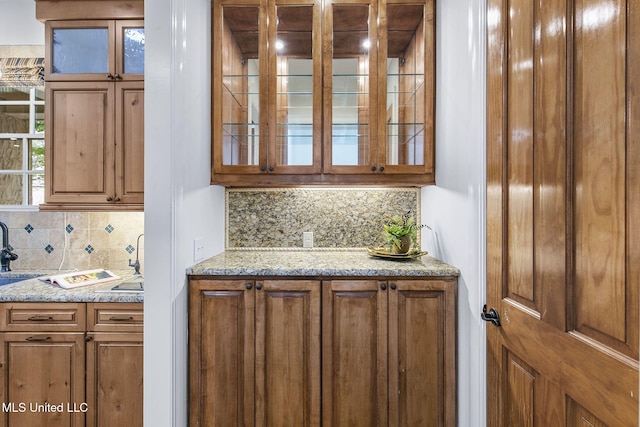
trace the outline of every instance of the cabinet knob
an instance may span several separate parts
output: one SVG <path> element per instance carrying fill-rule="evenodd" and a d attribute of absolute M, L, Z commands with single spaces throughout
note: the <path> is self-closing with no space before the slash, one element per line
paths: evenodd
<path fill-rule="evenodd" d="M 387 289 L 387 288 L 386 284 L 382 284 L 380 287 L 383 291 Z"/>
<path fill-rule="evenodd" d="M 249 290 L 252 288 L 252 284 L 251 283 L 247 283 L 246 285 L 246 289 Z"/>
<path fill-rule="evenodd" d="M 376 166 L 372 166 L 371 169 L 372 172 L 375 172 L 377 170 Z"/>
<path fill-rule="evenodd" d="M 396 290 L 397 286 L 395 283 L 392 283 L 390 286 L 392 290 Z"/>
<path fill-rule="evenodd" d="M 379 169 L 379 172 L 383 172 L 385 168 L 383 167 L 385 166 L 381 166 Z"/>
<path fill-rule="evenodd" d="M 122 79 L 121 74 L 120 76 L 117 72 L 113 77 L 115 79 L 120 80 Z"/>
<path fill-rule="evenodd" d="M 114 201 L 116 202 L 120 202 L 122 200 L 118 197 L 115 197 Z"/>
<path fill-rule="evenodd" d="M 114 200 L 113 199 L 111 196 L 108 196 L 106 199 L 106 201 L 110 202 Z"/>
<path fill-rule="evenodd" d="M 265 166 L 261 166 L 260 169 L 261 172 L 265 172 L 266 171 L 266 167 Z"/>
<path fill-rule="evenodd" d="M 257 290 L 261 290 L 262 289 L 262 285 L 261 284 L 257 284 L 256 287 Z"/>
<path fill-rule="evenodd" d="M 112 80 L 115 79 L 114 75 L 113 75 L 110 73 L 109 72 L 106 76 L 107 78 Z"/>
<path fill-rule="evenodd" d="M 273 172 L 274 169 L 273 166 L 271 166 L 268 168 L 269 172 Z"/>

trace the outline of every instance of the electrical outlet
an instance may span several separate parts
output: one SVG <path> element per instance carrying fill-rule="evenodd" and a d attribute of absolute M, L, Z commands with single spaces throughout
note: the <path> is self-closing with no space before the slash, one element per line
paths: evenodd
<path fill-rule="evenodd" d="M 206 246 L 205 248 L 205 239 L 203 238 L 198 238 L 194 239 L 194 262 L 200 261 L 200 260 L 204 259 Z"/>
<path fill-rule="evenodd" d="M 313 232 L 303 232 L 303 247 L 306 248 L 313 248 Z"/>

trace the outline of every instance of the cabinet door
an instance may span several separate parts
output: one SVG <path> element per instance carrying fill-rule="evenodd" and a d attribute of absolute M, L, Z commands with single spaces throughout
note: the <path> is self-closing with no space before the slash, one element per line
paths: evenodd
<path fill-rule="evenodd" d="M 268 3 L 269 22 L 276 23 L 269 27 L 268 77 L 269 81 L 269 97 L 269 125 L 267 165 L 267 172 L 277 174 L 306 174 L 321 173 L 322 75 L 321 64 L 321 11 L 320 2 L 315 0 L 304 0 L 292 5 L 290 1 L 277 0 Z"/>
<path fill-rule="evenodd" d="M 345 281 L 323 281 L 323 335 L 322 346 L 323 364 L 322 403 L 322 421 L 324 426 L 360 426 L 364 427 L 383 426 L 387 424 L 387 298 L 386 283 L 373 280 Z"/>
<path fill-rule="evenodd" d="M 70 21 L 46 21 L 45 26 L 45 40 L 47 61 L 45 61 L 45 81 L 74 80 L 88 80 L 103 81 L 112 79 L 115 72 L 115 46 L 113 42 L 114 27 L 115 23 L 111 20 L 100 20 L 78 21 L 68 20 Z"/>
<path fill-rule="evenodd" d="M 255 302 L 252 282 L 240 280 L 220 281 L 196 280 L 190 282 L 189 311 L 189 376 L 190 426 L 253 426 L 255 422 L 254 390 L 255 331 L 254 326 Z"/>
<path fill-rule="evenodd" d="M 267 19 L 266 10 L 259 0 L 252 0 L 240 5 L 233 1 L 215 0 L 212 7 L 212 113 L 213 173 L 245 173 L 257 174 L 267 168 L 267 100 L 266 59 L 267 54 L 266 31 Z"/>
<path fill-rule="evenodd" d="M 87 406 L 86 427 L 119 426 L 143 427 L 143 333 L 92 333 L 88 335 L 86 367 L 87 395 L 86 400 Z"/>
<path fill-rule="evenodd" d="M 433 164 L 434 160 L 435 52 L 435 25 L 433 0 L 408 1 L 404 0 L 388 0 L 380 7 L 379 70 L 379 92 L 380 98 L 378 116 L 378 168 L 384 168 L 384 174 L 417 174 L 434 173 Z"/>
<path fill-rule="evenodd" d="M 144 80 L 144 74 L 145 34 L 143 20 L 119 20 L 115 22 L 115 47 L 114 51 L 115 57 L 115 73 L 117 73 L 116 80 Z"/>
<path fill-rule="evenodd" d="M 365 0 L 344 1 L 335 1 L 324 5 L 323 33 L 324 103 L 324 173 L 361 174 L 370 174 L 378 171 L 377 160 L 377 129 L 375 125 L 377 114 L 377 76 L 378 72 L 377 35 L 377 1 Z"/>
<path fill-rule="evenodd" d="M 389 426 L 455 426 L 456 343 L 455 290 L 455 283 L 442 281 L 390 281 L 389 303 Z"/>
<path fill-rule="evenodd" d="M 115 197 L 122 203 L 142 204 L 144 199 L 144 82 L 133 82 L 120 82 L 115 85 L 116 96 L 115 137 L 115 158 L 116 178 L 115 182 L 116 188 Z"/>
<path fill-rule="evenodd" d="M 7 427 L 37 426 L 60 427 L 80 427 L 85 425 L 85 415 L 82 411 L 85 400 L 85 350 L 84 333 L 70 333 L 48 332 L 26 333 L 13 332 L 0 334 L 0 343 L 1 385 L 0 400 L 3 405 L 0 417 L 0 426 Z"/>
<path fill-rule="evenodd" d="M 320 281 L 270 281 L 256 282 L 256 424 L 262 426 L 320 426 Z"/>
<path fill-rule="evenodd" d="M 114 199 L 114 84 L 109 82 L 79 82 L 73 83 L 53 82 L 47 84 L 46 91 L 47 106 L 45 119 L 47 124 L 46 143 L 46 188 L 45 199 L 47 203 L 106 203 L 108 198 Z"/>

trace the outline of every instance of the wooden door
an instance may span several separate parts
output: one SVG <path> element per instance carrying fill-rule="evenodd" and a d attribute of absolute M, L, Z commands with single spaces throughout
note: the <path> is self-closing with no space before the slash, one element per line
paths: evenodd
<path fill-rule="evenodd" d="M 323 282 L 323 330 L 322 353 L 323 357 L 322 400 L 322 425 L 326 427 L 335 426 L 371 427 L 388 425 L 387 403 L 387 301 L 386 282 L 373 280 L 335 280 Z"/>
<path fill-rule="evenodd" d="M 144 198 L 144 82 L 120 82 L 116 84 L 115 117 L 115 136 L 116 150 L 115 154 L 116 182 L 116 190 L 115 197 L 119 199 L 119 203 L 134 203 L 143 204 Z"/>
<path fill-rule="evenodd" d="M 143 333 L 95 333 L 88 335 L 86 373 L 87 381 L 86 396 L 86 427 L 120 426 L 143 427 Z"/>
<path fill-rule="evenodd" d="M 45 176 L 46 190 L 45 203 L 107 203 L 109 198 L 114 199 L 114 84 L 109 82 L 48 82 L 46 89 L 46 161 Z"/>
<path fill-rule="evenodd" d="M 190 281 L 189 310 L 189 422 L 190 427 L 211 426 L 244 426 L 249 427 L 255 425 L 254 386 L 254 362 L 255 354 L 254 341 L 255 297 L 253 291 L 254 282 L 241 280 L 216 281 L 204 280 Z"/>
<path fill-rule="evenodd" d="M 488 325 L 488 426 L 633 426 L 638 424 L 638 293 L 640 274 L 640 107 L 638 92 L 640 81 L 640 3 L 636 0 L 592 0 L 539 2 L 490 0 L 488 30 L 487 242 L 487 304 L 498 312 L 502 326 Z"/>
<path fill-rule="evenodd" d="M 456 280 L 402 280 L 389 282 L 388 322 L 389 326 L 388 340 L 389 344 L 389 427 L 407 426 L 445 426 L 452 427 L 456 424 Z"/>
<path fill-rule="evenodd" d="M 256 282 L 256 425 L 272 427 L 281 426 L 320 426 L 320 281 L 298 280 L 274 281 L 266 280 Z"/>
<path fill-rule="evenodd" d="M 85 350 L 84 333 L 40 332 L 13 332 L 0 334 L 0 367 L 2 390 L 0 394 L 2 405 L 2 413 L 0 417 L 0 426 L 5 427 L 41 426 L 58 427 L 81 427 L 85 425 L 85 414 L 80 410 L 73 412 L 74 403 L 78 409 L 85 400 Z"/>

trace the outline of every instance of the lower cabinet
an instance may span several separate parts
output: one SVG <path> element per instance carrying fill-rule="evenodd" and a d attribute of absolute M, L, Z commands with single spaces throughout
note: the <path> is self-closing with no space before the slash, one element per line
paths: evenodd
<path fill-rule="evenodd" d="M 1 303 L 0 308 L 0 400 L 2 407 L 0 426 L 7 427 L 74 426 L 142 426 L 143 391 L 142 387 L 143 363 L 142 303 Z"/>
<path fill-rule="evenodd" d="M 230 280 L 192 279 L 190 283 L 189 315 L 190 427 L 241 425 L 248 426 L 454 426 L 456 421 L 456 283 L 455 278 L 438 280 L 373 280 Z"/>

